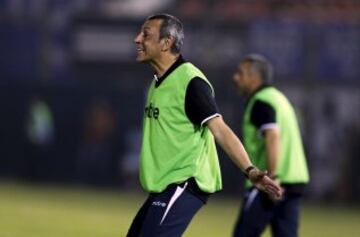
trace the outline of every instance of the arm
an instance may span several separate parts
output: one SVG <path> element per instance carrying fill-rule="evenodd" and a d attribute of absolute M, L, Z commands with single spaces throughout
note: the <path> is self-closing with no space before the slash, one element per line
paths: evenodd
<path fill-rule="evenodd" d="M 264 101 L 256 100 L 251 112 L 251 123 L 257 128 L 259 133 L 261 133 L 264 139 L 265 144 L 266 160 L 265 160 L 267 169 L 270 177 L 275 177 L 276 175 L 278 159 L 280 151 L 280 131 L 276 119 L 276 111 L 271 105 Z"/>
<path fill-rule="evenodd" d="M 267 192 L 275 198 L 275 199 L 282 195 L 279 186 L 273 182 L 270 178 L 265 175 L 267 174 L 253 167 L 250 171 L 246 169 L 252 166 L 251 162 L 241 142 L 223 120 L 220 115 L 210 86 L 203 80 L 199 78 L 194 78 L 189 84 L 186 92 L 185 105 L 185 111 L 190 121 L 194 124 L 200 126 L 208 126 L 216 140 L 234 162 L 241 170 L 247 174 L 249 178 L 258 188 Z"/>
<path fill-rule="evenodd" d="M 270 177 L 274 177 L 278 174 L 276 172 L 277 168 L 277 164 L 280 151 L 280 144 L 281 146 L 280 137 L 280 132 L 278 128 L 273 128 L 264 131 L 265 142 L 266 146 L 267 162 L 267 167 L 269 174 Z"/>
<path fill-rule="evenodd" d="M 253 166 L 241 142 L 233 132 L 226 124 L 221 117 L 215 117 L 207 122 L 207 126 L 211 131 L 215 138 L 217 142 L 224 150 L 237 166 L 244 172 L 248 167 Z M 271 180 L 266 174 L 267 173 L 254 168 L 247 174 L 251 182 L 259 189 L 266 192 L 275 199 L 279 199 L 281 197 L 282 193 L 281 189 L 278 184 Z"/>
<path fill-rule="evenodd" d="M 211 131 L 215 138 L 217 142 L 223 149 L 236 165 L 244 172 L 248 167 L 253 166 L 241 142 L 234 133 L 223 120 L 222 117 L 216 117 L 207 122 L 207 126 Z"/>

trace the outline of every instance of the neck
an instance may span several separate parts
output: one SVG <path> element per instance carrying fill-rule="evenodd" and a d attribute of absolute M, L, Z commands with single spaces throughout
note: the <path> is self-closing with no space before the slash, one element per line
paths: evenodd
<path fill-rule="evenodd" d="M 248 91 L 247 89 L 247 93 L 246 97 L 249 97 L 255 93 L 263 84 L 264 83 L 258 82 L 257 83 L 253 83 L 249 89 Z"/>
<path fill-rule="evenodd" d="M 151 61 L 150 63 L 151 67 L 155 70 L 157 76 L 160 77 L 164 75 L 165 73 L 171 66 L 179 57 L 179 54 L 169 54 L 167 55 L 159 58 L 159 59 Z"/>

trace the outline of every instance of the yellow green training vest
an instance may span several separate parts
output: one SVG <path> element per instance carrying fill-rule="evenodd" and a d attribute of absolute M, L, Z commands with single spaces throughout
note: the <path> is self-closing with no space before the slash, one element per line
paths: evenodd
<path fill-rule="evenodd" d="M 309 180 L 309 176 L 300 133 L 295 113 L 289 101 L 280 91 L 273 87 L 266 87 L 255 93 L 251 98 L 250 98 L 246 107 L 243 122 L 243 127 L 244 145 L 254 165 L 263 170 L 267 170 L 266 159 L 267 159 L 266 154 L 265 139 L 255 126 L 251 121 L 251 114 L 255 101 L 259 100 L 270 105 L 275 110 L 276 116 L 276 123 L 280 130 L 281 142 L 280 155 L 277 166 L 277 174 L 281 183 L 291 184 L 300 183 L 307 183 Z M 249 187 L 252 185 L 248 180 L 245 186 Z"/>
<path fill-rule="evenodd" d="M 167 77 L 158 87 L 155 87 L 155 81 L 153 81 L 149 89 L 146 104 L 143 127 L 143 137 L 140 161 L 140 180 L 143 188 L 149 192 L 162 192 L 169 184 L 180 183 L 192 177 L 194 177 L 200 189 L 205 192 L 212 193 L 221 190 L 222 186 L 221 175 L 215 143 L 213 136 L 206 126 L 200 127 L 193 124 L 188 118 L 185 111 L 185 99 L 187 86 L 194 77 L 202 78 L 205 81 L 213 88 L 204 75 L 200 70 L 190 63 L 184 63 L 179 66 L 171 73 Z"/>

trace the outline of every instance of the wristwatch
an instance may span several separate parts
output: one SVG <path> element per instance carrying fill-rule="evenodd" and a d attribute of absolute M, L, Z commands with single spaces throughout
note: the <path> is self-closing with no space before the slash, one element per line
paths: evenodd
<path fill-rule="evenodd" d="M 252 166 L 247 167 L 245 170 L 244 174 L 246 178 L 249 178 L 249 174 L 251 170 L 256 169 L 256 167 L 251 165 Z"/>

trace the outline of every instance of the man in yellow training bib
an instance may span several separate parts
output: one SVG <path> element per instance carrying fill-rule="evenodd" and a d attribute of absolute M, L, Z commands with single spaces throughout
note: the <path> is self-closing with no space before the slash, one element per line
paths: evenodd
<path fill-rule="evenodd" d="M 281 184 L 285 192 L 282 201 L 274 201 L 272 197 L 255 187 L 250 182 L 246 182 L 247 192 L 243 201 L 243 206 L 234 231 L 234 237 L 259 237 L 267 225 L 271 225 L 273 237 L 298 237 L 299 200 L 305 185 L 310 180 L 297 120 L 293 107 L 282 92 L 270 85 L 272 77 L 272 66 L 264 56 L 253 54 L 242 59 L 233 78 L 235 83 L 240 91 L 247 99 L 243 122 L 244 145 L 253 163 L 261 169 L 268 170 L 270 178 Z"/>
<path fill-rule="evenodd" d="M 215 143 L 215 139 L 231 158 L 258 188 L 267 192 L 275 198 L 281 196 L 280 187 L 263 172 L 254 167 L 250 161 L 241 143 L 231 130 L 224 122 L 215 103 L 213 88 L 204 74 L 192 64 L 184 60 L 180 53 L 183 42 L 184 36 L 182 23 L 175 17 L 167 14 L 159 14 L 147 18 L 135 40 L 137 48 L 137 61 L 149 64 L 155 72 L 154 78 L 149 89 L 144 113 L 143 136 L 140 164 L 140 180 L 143 187 L 150 194 L 133 221 L 128 233 L 127 237 L 177 237 L 182 235 L 194 215 L 205 203 L 209 195 L 222 189 L 221 175 Z"/>

